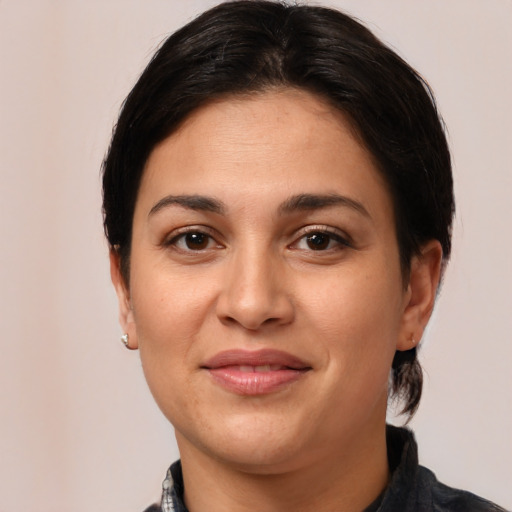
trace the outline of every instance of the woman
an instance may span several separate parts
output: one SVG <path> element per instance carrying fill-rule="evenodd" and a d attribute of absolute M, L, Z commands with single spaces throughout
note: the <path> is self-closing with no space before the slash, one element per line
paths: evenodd
<path fill-rule="evenodd" d="M 129 349 L 139 348 L 145 375 L 156 402 L 174 427 L 181 458 L 167 473 L 161 505 L 150 510 L 226 511 L 501 510 L 494 505 L 467 492 L 451 489 L 438 482 L 430 471 L 418 466 L 415 441 L 410 431 L 385 426 L 388 395 L 404 402 L 402 413 L 411 416 L 420 402 L 422 378 L 416 351 L 432 311 L 443 270 L 449 258 L 454 207 L 450 157 L 443 129 L 430 90 L 417 73 L 353 19 L 334 10 L 261 1 L 221 3 L 171 36 L 159 50 L 127 98 L 104 163 L 104 223 L 111 250 L 111 274 L 119 299 L 123 341 Z"/>

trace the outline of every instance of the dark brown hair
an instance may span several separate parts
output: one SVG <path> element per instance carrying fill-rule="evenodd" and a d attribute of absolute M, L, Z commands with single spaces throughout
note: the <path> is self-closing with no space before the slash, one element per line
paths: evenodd
<path fill-rule="evenodd" d="M 420 75 L 360 23 L 344 13 L 323 7 L 294 5 L 262 0 L 243 0 L 223 3 L 207 11 L 169 37 L 154 56 L 125 101 L 103 167 L 103 202 L 105 231 L 110 245 L 120 256 L 124 278 L 129 282 L 129 262 L 133 214 L 142 173 L 148 157 L 155 146 L 172 133 L 196 109 L 217 98 L 258 92 L 277 87 L 293 87 L 308 91 L 325 99 L 348 117 L 361 140 L 371 153 L 388 185 L 394 205 L 397 237 L 404 283 L 408 281 L 411 258 L 427 240 L 437 239 L 442 244 L 444 264 L 451 252 L 451 229 L 454 205 L 450 156 L 442 122 L 438 114 L 432 92 Z M 406 352 L 396 352 L 392 368 L 392 392 L 405 402 L 402 412 L 413 415 L 419 403 L 422 386 L 422 372 L 414 349 Z"/>

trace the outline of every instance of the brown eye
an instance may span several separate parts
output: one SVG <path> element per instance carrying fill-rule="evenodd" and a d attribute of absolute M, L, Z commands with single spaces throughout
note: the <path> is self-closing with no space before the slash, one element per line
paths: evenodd
<path fill-rule="evenodd" d="M 325 229 L 312 229 L 303 235 L 292 244 L 291 248 L 299 250 L 321 252 L 326 251 L 341 250 L 347 248 L 351 248 L 352 246 L 348 239 L 340 234 Z"/>
<path fill-rule="evenodd" d="M 323 233 L 313 233 L 306 236 L 306 242 L 308 247 L 312 250 L 324 250 L 328 248 L 332 238 L 330 235 Z"/>
<path fill-rule="evenodd" d="M 191 250 L 201 250 L 207 248 L 210 241 L 210 237 L 204 233 L 196 232 L 191 232 L 184 235 L 184 242 L 187 248 Z"/>
<path fill-rule="evenodd" d="M 214 238 L 209 234 L 199 231 L 188 231 L 180 234 L 171 239 L 166 245 L 173 246 L 182 251 L 189 252 L 196 252 L 208 250 L 218 246 Z"/>

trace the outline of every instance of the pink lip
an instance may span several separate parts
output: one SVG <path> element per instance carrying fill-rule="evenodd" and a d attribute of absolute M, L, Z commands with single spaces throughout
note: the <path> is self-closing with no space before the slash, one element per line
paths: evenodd
<path fill-rule="evenodd" d="M 225 389 L 234 393 L 242 395 L 261 395 L 275 392 L 300 379 L 311 368 L 307 363 L 288 353 L 275 350 L 265 349 L 260 351 L 230 350 L 222 352 L 205 362 L 201 367 L 209 372 L 215 382 Z"/>

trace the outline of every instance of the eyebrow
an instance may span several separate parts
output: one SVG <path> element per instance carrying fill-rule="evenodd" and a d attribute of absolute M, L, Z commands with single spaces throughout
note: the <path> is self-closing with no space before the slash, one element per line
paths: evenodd
<path fill-rule="evenodd" d="M 366 217 L 371 218 L 370 214 L 361 203 L 348 197 L 337 194 L 328 194 L 324 195 L 314 194 L 299 194 L 290 197 L 280 205 L 278 211 L 280 215 L 284 215 L 291 214 L 298 211 L 305 211 L 321 209 L 336 206 L 342 206 L 350 208 L 362 214 Z M 212 197 L 200 195 L 168 195 L 158 201 L 150 210 L 148 217 L 153 215 L 165 208 L 176 205 L 188 209 L 198 211 L 205 211 L 222 215 L 225 215 L 227 208 L 223 202 Z"/>
<path fill-rule="evenodd" d="M 332 194 L 323 195 L 309 194 L 300 194 L 291 197 L 281 204 L 279 211 L 280 215 L 289 214 L 298 211 L 303 211 L 327 208 L 333 206 L 344 206 L 352 209 L 371 219 L 371 216 L 363 204 L 351 198 L 334 193 Z"/>
<path fill-rule="evenodd" d="M 151 209 L 148 216 L 152 216 L 163 209 L 173 205 L 177 205 L 187 209 L 199 211 L 205 211 L 220 214 L 224 214 L 226 210 L 225 204 L 215 198 L 199 195 L 168 195 L 157 202 Z"/>

